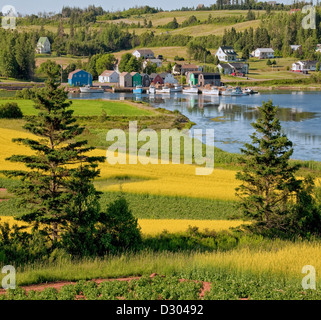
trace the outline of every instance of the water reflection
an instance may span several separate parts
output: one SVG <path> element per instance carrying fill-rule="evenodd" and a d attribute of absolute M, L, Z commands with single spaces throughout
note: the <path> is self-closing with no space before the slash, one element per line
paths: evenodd
<path fill-rule="evenodd" d="M 215 145 L 224 150 L 232 152 L 238 152 L 245 142 L 250 142 L 249 135 L 254 131 L 250 123 L 256 121 L 259 114 L 257 107 L 262 105 L 262 101 L 272 100 L 274 105 L 279 105 L 278 116 L 281 122 L 283 130 L 293 142 L 295 147 L 293 158 L 300 159 L 309 159 L 321 161 L 321 106 L 320 102 L 321 92 L 279 92 L 275 93 L 267 92 L 269 93 L 240 97 L 223 97 L 213 96 L 176 94 L 174 95 L 146 95 L 148 94 L 135 95 L 124 93 L 84 94 L 71 94 L 70 99 L 91 99 L 132 100 L 149 102 L 152 106 L 157 107 L 165 108 L 173 111 L 178 110 L 196 124 L 195 128 L 215 128 Z"/>

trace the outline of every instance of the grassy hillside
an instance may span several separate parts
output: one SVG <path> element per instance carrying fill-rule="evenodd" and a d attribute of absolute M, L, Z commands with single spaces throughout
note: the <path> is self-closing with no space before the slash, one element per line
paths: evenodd
<path fill-rule="evenodd" d="M 152 109 L 148 110 L 130 102 L 109 101 L 97 100 L 72 100 L 72 107 L 76 116 L 97 116 L 101 115 L 103 110 L 105 111 L 107 115 L 112 116 L 124 115 L 131 116 L 150 116 L 156 114 Z M 30 100 L 0 100 L 0 104 L 4 104 L 10 102 L 16 102 L 21 109 L 24 115 L 35 115 L 39 112 L 34 108 L 34 102 Z"/>

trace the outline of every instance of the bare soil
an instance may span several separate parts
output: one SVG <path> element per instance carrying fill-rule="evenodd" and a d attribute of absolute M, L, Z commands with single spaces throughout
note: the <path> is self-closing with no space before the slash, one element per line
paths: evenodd
<path fill-rule="evenodd" d="M 63 286 L 72 284 L 73 285 L 77 284 L 75 283 L 77 282 L 67 281 L 61 281 L 57 282 L 52 282 L 48 283 L 23 286 L 19 287 L 23 289 L 27 292 L 31 290 L 37 291 L 41 291 L 47 288 L 53 288 L 59 291 Z M 102 279 L 94 279 L 90 280 L 93 281 L 99 284 L 103 282 L 110 281 L 128 281 L 128 282 L 135 279 L 137 280 L 141 278 L 142 277 L 124 277 L 124 278 Z M 205 282 L 194 280 L 192 280 L 198 283 L 198 282 L 202 282 L 203 286 L 200 293 L 200 298 L 203 298 L 206 292 L 210 290 L 211 286 L 211 282 Z M 4 289 L 0 289 L 0 294 L 5 294 L 6 290 Z M 84 299 L 84 297 L 82 296 L 77 296 L 76 298 L 77 300 Z M 150 275 L 150 279 L 154 277 L 158 274 L 154 273 Z M 179 281 L 181 282 L 186 281 L 190 281 L 187 279 L 181 279 Z"/>

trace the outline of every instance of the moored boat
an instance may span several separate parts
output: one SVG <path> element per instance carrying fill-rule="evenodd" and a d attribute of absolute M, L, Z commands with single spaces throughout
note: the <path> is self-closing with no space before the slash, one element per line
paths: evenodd
<path fill-rule="evenodd" d="M 202 90 L 202 94 L 207 95 L 213 95 L 217 96 L 220 95 L 220 90 L 216 87 L 212 87 L 210 88 L 206 88 Z"/>
<path fill-rule="evenodd" d="M 226 88 L 221 91 L 221 95 L 226 96 L 231 96 L 232 94 L 232 88 Z"/>
<path fill-rule="evenodd" d="M 143 87 L 140 85 L 139 85 L 134 88 L 136 89 L 133 89 L 133 93 L 140 94 L 144 93 L 143 92 Z"/>
<path fill-rule="evenodd" d="M 190 86 L 190 87 L 183 88 L 182 92 L 185 94 L 198 94 L 199 90 L 198 87 L 194 86 Z"/>
<path fill-rule="evenodd" d="M 181 92 L 182 90 L 182 86 L 178 84 L 174 84 L 174 85 L 175 86 L 170 88 L 170 92 Z"/>
<path fill-rule="evenodd" d="M 104 89 L 100 88 L 102 87 L 97 88 L 91 87 L 88 85 L 87 85 L 83 87 L 78 88 L 80 89 L 80 93 L 99 93 L 104 92 Z"/>
<path fill-rule="evenodd" d="M 169 87 L 165 85 L 164 87 L 163 85 L 163 87 L 159 89 L 157 87 L 156 91 L 156 94 L 170 94 L 170 89 Z"/>
<path fill-rule="evenodd" d="M 243 93 L 243 92 L 240 87 L 235 87 L 237 88 L 232 89 L 231 94 L 233 96 L 238 96 L 247 95 L 247 93 Z"/>
<path fill-rule="evenodd" d="M 155 94 L 156 93 L 156 89 L 154 85 L 150 85 L 149 89 L 147 91 L 148 94 Z"/>

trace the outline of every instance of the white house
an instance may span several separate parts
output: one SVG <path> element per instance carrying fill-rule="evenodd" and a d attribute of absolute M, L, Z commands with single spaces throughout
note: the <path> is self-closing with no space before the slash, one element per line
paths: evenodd
<path fill-rule="evenodd" d="M 315 71 L 316 69 L 316 65 L 318 61 L 311 61 L 307 60 L 309 61 L 299 61 L 295 63 L 292 64 L 292 71 L 299 72 Z"/>
<path fill-rule="evenodd" d="M 112 70 L 105 70 L 100 76 L 99 74 L 98 81 L 101 83 L 118 83 L 119 81 L 119 75 L 116 71 Z"/>
<path fill-rule="evenodd" d="M 40 54 L 46 53 L 50 53 L 51 51 L 51 45 L 49 39 L 46 37 L 40 37 L 37 44 L 36 48 L 36 52 Z"/>
<path fill-rule="evenodd" d="M 302 50 L 302 46 L 300 45 L 290 45 L 292 51 Z"/>
<path fill-rule="evenodd" d="M 238 61 L 238 54 L 234 51 L 233 47 L 229 46 L 220 46 L 215 55 L 217 58 L 218 56 L 219 61 L 226 62 L 233 62 Z"/>
<path fill-rule="evenodd" d="M 145 69 L 148 63 L 155 64 L 158 66 L 156 67 L 161 67 L 162 65 L 162 60 L 158 59 L 146 59 L 143 63 L 143 69 Z"/>
<path fill-rule="evenodd" d="M 254 52 L 254 57 L 261 59 L 269 59 L 274 58 L 274 50 L 271 48 L 257 48 Z"/>
<path fill-rule="evenodd" d="M 133 54 L 137 59 L 141 58 L 148 59 L 154 59 L 154 52 L 152 50 L 148 49 L 138 49 L 133 52 Z"/>

